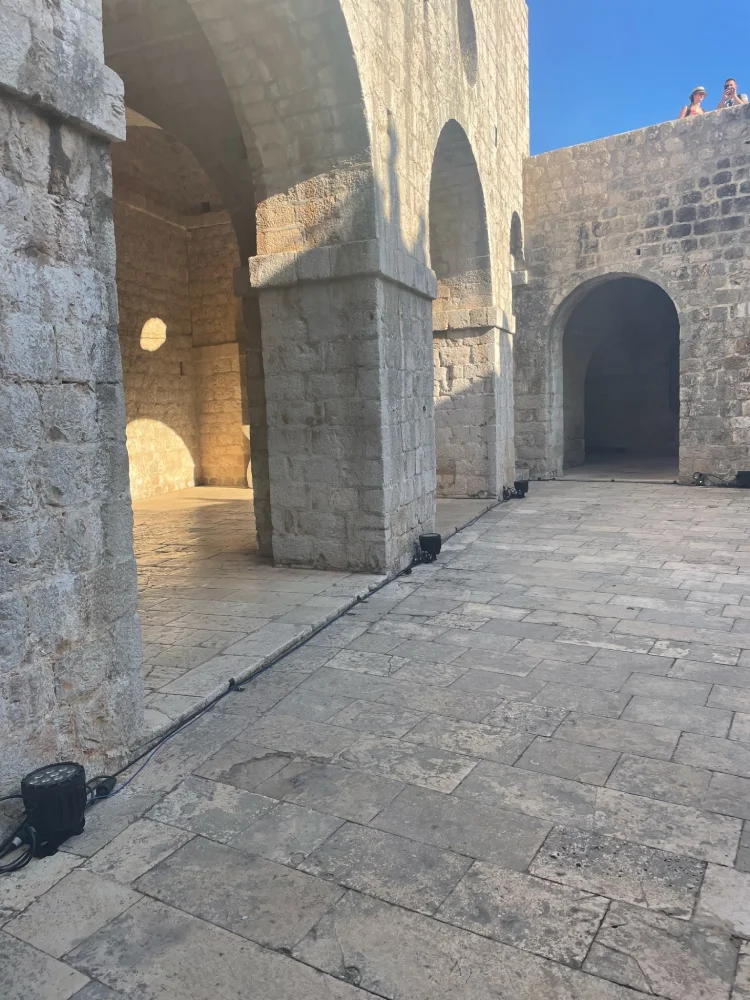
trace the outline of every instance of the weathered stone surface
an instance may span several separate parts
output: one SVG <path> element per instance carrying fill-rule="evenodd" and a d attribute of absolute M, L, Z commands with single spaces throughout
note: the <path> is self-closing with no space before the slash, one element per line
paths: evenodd
<path fill-rule="evenodd" d="M 670 854 L 664 851 L 571 828 L 555 828 L 530 867 L 532 874 L 685 919 L 691 916 L 705 868 L 704 863 Z"/>
<path fill-rule="evenodd" d="M 746 938 L 750 937 L 750 874 L 714 865 L 709 865 L 702 887 L 696 916 L 705 921 L 717 923 L 729 933 Z"/>
<path fill-rule="evenodd" d="M 685 733 L 681 738 L 674 756 L 675 760 L 690 765 L 733 774 L 750 779 L 750 747 L 728 740 L 701 736 Z"/>
<path fill-rule="evenodd" d="M 732 864 L 738 847 L 741 830 L 740 820 L 701 811 L 673 803 L 663 803 L 652 799 L 608 789 L 598 789 L 596 797 L 594 828 L 598 832 L 718 864 Z"/>
<path fill-rule="evenodd" d="M 750 779 L 737 777 L 721 773 L 715 773 L 712 777 L 709 787 L 703 799 L 702 804 L 705 809 L 730 816 L 736 816 L 742 819 L 750 820 Z"/>
<path fill-rule="evenodd" d="M 3 922 L 24 909 L 36 899 L 44 894 L 61 879 L 81 864 L 81 859 L 73 855 L 60 852 L 51 856 L 37 859 L 34 863 L 18 872 L 3 875 L 3 892 L 0 901 L 0 921 Z"/>
<path fill-rule="evenodd" d="M 575 825 L 587 830 L 592 828 L 596 798 L 596 789 L 576 781 L 487 762 L 481 762 L 456 790 L 456 795 L 476 799 L 502 808 L 515 810 L 554 823 Z"/>
<path fill-rule="evenodd" d="M 552 707 L 517 701 L 512 701 L 501 704 L 483 720 L 488 724 L 501 728 L 526 732 L 542 736 L 551 736 L 568 714 L 568 708 Z"/>
<path fill-rule="evenodd" d="M 374 774 L 368 774 L 331 764 L 312 764 L 305 761 L 294 761 L 259 788 L 262 793 L 277 799 L 282 799 L 354 822 L 368 823 L 405 788 L 402 782 Z"/>
<path fill-rule="evenodd" d="M 198 837 L 141 877 L 136 885 L 149 895 L 260 944 L 275 948 L 289 948 L 303 936 L 342 893 L 338 887 L 294 870 Z"/>
<path fill-rule="evenodd" d="M 10 935 L 0 931 L 0 985 L 3 997 L 9 1000 L 69 1000 L 87 981 L 86 976 Z"/>
<path fill-rule="evenodd" d="M 472 861 L 416 841 L 346 823 L 298 867 L 310 874 L 400 905 L 433 915 L 470 866 Z"/>
<path fill-rule="evenodd" d="M 530 876 L 509 871 L 481 862 L 475 862 L 437 912 L 438 918 L 476 933 L 573 966 L 581 966 L 609 904 L 606 899 Z"/>
<path fill-rule="evenodd" d="M 475 800 L 460 798 L 409 785 L 397 798 L 382 810 L 372 822 L 378 828 L 508 868 L 520 871 L 524 871 L 549 832 L 550 825 L 535 818 L 492 806 L 479 798 Z"/>
<path fill-rule="evenodd" d="M 88 871 L 73 871 L 27 908 L 24 912 L 5 925 L 6 931 L 49 955 L 59 958 L 109 921 L 137 902 L 140 897 L 138 893 Z"/>
<path fill-rule="evenodd" d="M 333 756 L 352 744 L 359 736 L 355 731 L 316 722 L 306 722 L 294 717 L 274 714 L 267 716 L 259 722 L 248 727 L 243 734 L 249 741 L 283 753 L 304 753 L 324 758 Z"/>
<path fill-rule="evenodd" d="M 679 731 L 661 727 L 613 719 L 602 719 L 595 716 L 585 716 L 570 715 L 555 732 L 556 738 L 618 751 L 624 751 L 659 758 L 670 759 L 680 737 Z"/>
<path fill-rule="evenodd" d="M 737 959 L 737 947 L 728 934 L 710 926 L 681 921 L 615 902 L 607 914 L 596 938 L 596 944 L 584 966 L 585 970 L 627 986 L 676 1000 L 722 1000 L 729 995 Z"/>
<path fill-rule="evenodd" d="M 430 1000 L 438 993 L 453 995 L 459 1000 L 482 1000 L 510 996 L 522 1000 L 548 996 L 563 1000 L 635 1000 L 633 992 L 467 932 L 355 893 L 349 893 L 294 950 L 294 954 L 306 963 L 391 1000 L 403 992 L 415 1000 Z"/>
<path fill-rule="evenodd" d="M 623 719 L 715 737 L 726 737 L 731 721 L 731 713 L 711 708 L 688 705 L 682 702 L 664 698 L 639 696 L 631 699 L 622 715 Z"/>
<path fill-rule="evenodd" d="M 147 819 L 141 819 L 136 821 L 93 856 L 85 865 L 85 869 L 107 876 L 125 884 L 132 882 L 150 868 L 168 856 L 191 839 L 191 833 Z"/>
<path fill-rule="evenodd" d="M 422 743 L 453 752 L 512 765 L 519 757 L 532 740 L 532 735 L 475 723 L 456 721 L 435 715 L 424 720 L 409 731 L 407 739 L 412 743 Z"/>
<path fill-rule="evenodd" d="M 316 811 L 282 801 L 264 814 L 230 842 L 230 846 L 284 865 L 297 866 L 313 851 L 341 826 L 343 821 Z"/>
<path fill-rule="evenodd" d="M 700 808 L 708 791 L 711 781 L 711 772 L 705 770 L 629 754 L 623 754 L 606 783 L 608 787 L 633 794 Z"/>
<path fill-rule="evenodd" d="M 477 766 L 473 760 L 430 747 L 383 737 L 364 737 L 336 758 L 335 763 L 366 772 L 390 776 L 398 780 L 449 793 Z"/>
<path fill-rule="evenodd" d="M 206 1000 L 216 994 L 260 1000 L 355 1000 L 357 993 L 353 988 L 323 976 L 281 955 L 276 955 L 240 937 L 151 899 L 147 899 L 136 905 L 90 938 L 69 957 L 75 965 L 126 996 L 133 996 L 138 990 L 175 999 Z"/>
<path fill-rule="evenodd" d="M 574 779 L 589 784 L 604 785 L 612 769 L 619 759 L 619 755 L 615 752 L 554 739 L 544 739 L 538 736 L 531 745 L 517 761 L 517 766 L 523 768 L 561 777 Z"/>
<path fill-rule="evenodd" d="M 226 843 L 234 837 L 275 804 L 270 798 L 198 777 L 189 777 L 150 811 L 149 818 L 174 826 Z"/>
<path fill-rule="evenodd" d="M 193 773 L 197 775 L 224 784 L 251 791 L 286 766 L 291 760 L 293 756 L 271 750 L 238 740 L 229 743 L 210 758 Z"/>

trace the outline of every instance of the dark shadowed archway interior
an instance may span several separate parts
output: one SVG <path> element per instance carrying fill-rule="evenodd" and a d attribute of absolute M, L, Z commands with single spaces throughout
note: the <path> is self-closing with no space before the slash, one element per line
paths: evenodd
<path fill-rule="evenodd" d="M 594 287 L 574 309 L 566 325 L 563 342 L 564 429 L 564 463 L 566 469 L 586 464 L 620 465 L 635 472 L 640 465 L 645 469 L 662 459 L 666 468 L 676 463 L 679 450 L 679 318 L 672 300 L 659 286 L 640 278 L 614 278 Z"/>

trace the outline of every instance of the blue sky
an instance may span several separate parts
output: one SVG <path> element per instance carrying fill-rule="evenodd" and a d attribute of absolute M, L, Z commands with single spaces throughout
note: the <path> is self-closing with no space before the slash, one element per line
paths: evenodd
<path fill-rule="evenodd" d="M 726 3 L 689 0 L 528 0 L 530 25 L 531 65 L 531 138 L 532 154 L 638 128 L 676 117 L 693 87 L 702 85 L 709 91 L 704 108 L 716 107 L 725 77 L 736 76 L 741 92 L 750 93 L 750 2 Z"/>

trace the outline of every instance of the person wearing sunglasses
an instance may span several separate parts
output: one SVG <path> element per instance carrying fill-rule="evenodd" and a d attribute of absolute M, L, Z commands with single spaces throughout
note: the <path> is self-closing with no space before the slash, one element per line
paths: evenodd
<path fill-rule="evenodd" d="M 723 94 L 716 110 L 728 108 L 748 103 L 747 95 L 738 93 L 737 83 L 734 78 L 730 78 L 725 81 Z"/>

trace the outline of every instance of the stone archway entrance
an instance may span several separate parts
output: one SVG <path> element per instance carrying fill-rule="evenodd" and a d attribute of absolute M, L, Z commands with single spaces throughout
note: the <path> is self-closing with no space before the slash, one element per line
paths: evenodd
<path fill-rule="evenodd" d="M 679 446 L 679 319 L 674 305 L 667 293 L 653 283 L 636 277 L 618 277 L 597 285 L 575 306 L 564 328 L 562 357 L 563 405 L 563 465 L 566 475 L 611 478 L 677 478 Z"/>

